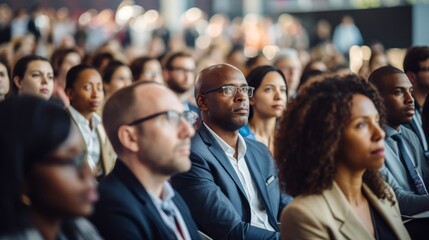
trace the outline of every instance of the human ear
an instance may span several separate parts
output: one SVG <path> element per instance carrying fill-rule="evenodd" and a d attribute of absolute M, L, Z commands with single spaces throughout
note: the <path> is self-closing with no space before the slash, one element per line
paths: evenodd
<path fill-rule="evenodd" d="M 127 149 L 132 152 L 136 152 L 139 150 L 138 139 L 138 134 L 136 128 L 135 128 L 131 126 L 126 126 L 124 125 L 119 128 L 117 133 L 119 141 L 123 147 Z"/>
<path fill-rule="evenodd" d="M 196 98 L 196 102 L 198 106 L 201 111 L 207 111 L 208 109 L 208 107 L 206 103 L 206 98 L 204 96 L 199 94 Z"/>
<path fill-rule="evenodd" d="M 13 79 L 13 81 L 17 88 L 20 89 L 22 88 L 22 80 L 17 76 L 16 75 Z"/>

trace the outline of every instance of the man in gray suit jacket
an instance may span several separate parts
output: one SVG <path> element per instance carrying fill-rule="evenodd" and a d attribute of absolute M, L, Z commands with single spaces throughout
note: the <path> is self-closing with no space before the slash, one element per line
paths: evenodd
<path fill-rule="evenodd" d="M 197 79 L 195 91 L 197 104 L 201 112 L 203 122 L 191 142 L 191 156 L 192 166 L 190 171 L 176 176 L 172 178 L 172 184 L 186 201 L 200 230 L 215 239 L 279 239 L 278 218 L 282 209 L 291 199 L 280 193 L 279 183 L 274 162 L 268 149 L 261 143 L 243 138 L 238 134 L 238 130 L 247 123 L 249 110 L 249 99 L 253 93 L 253 88 L 248 86 L 243 74 L 236 68 L 227 64 L 218 64 L 202 70 Z"/>
<path fill-rule="evenodd" d="M 369 81 L 377 87 L 385 103 L 386 109 L 386 118 L 387 122 L 384 128 L 386 133 L 385 142 L 385 166 L 381 171 L 385 176 L 387 182 L 391 185 L 394 190 L 398 200 L 402 215 L 410 215 L 429 210 L 429 196 L 427 193 L 427 187 L 429 187 L 429 166 L 424 156 L 424 152 L 417 136 L 410 130 L 401 125 L 410 123 L 415 112 L 414 105 L 414 100 L 412 96 L 413 88 L 406 74 L 400 70 L 391 66 L 386 66 L 376 70 L 369 76 Z M 395 135 L 399 133 L 402 135 L 402 146 Z M 406 161 L 405 153 L 411 161 Z M 417 179 L 418 185 L 413 177 Z"/>

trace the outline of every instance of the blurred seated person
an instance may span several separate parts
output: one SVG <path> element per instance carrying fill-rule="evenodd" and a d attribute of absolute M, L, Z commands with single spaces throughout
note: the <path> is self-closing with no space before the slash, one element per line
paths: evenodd
<path fill-rule="evenodd" d="M 43 98 L 47 100 L 51 98 L 53 92 L 54 82 L 54 74 L 53 69 L 50 63 L 47 59 L 37 55 L 28 55 L 19 59 L 16 63 L 13 69 L 12 77 L 13 83 L 9 91 L 8 96 L 25 95 L 23 94 L 37 96 Z"/>
<path fill-rule="evenodd" d="M 383 128 L 386 133 L 385 142 L 386 147 L 385 168 L 382 172 L 394 190 L 400 206 L 402 215 L 411 215 L 429 210 L 429 195 L 426 188 L 429 187 L 429 165 L 424 155 L 424 152 L 416 134 L 402 125 L 411 122 L 415 112 L 413 95 L 413 87 L 406 74 L 401 70 L 391 66 L 386 66 L 376 69 L 369 77 L 369 82 L 373 84 L 378 90 L 385 103 L 387 121 Z"/>
<path fill-rule="evenodd" d="M 73 239 L 92 240 L 101 239 L 93 226 L 85 218 L 93 212 L 93 203 L 97 200 L 96 183 L 93 173 L 85 160 L 83 152 L 84 148 L 78 130 L 73 125 L 66 111 L 62 108 L 38 97 L 28 96 L 12 97 L 0 103 L 0 113 L 6 117 L 0 117 L 0 150 L 2 154 L 0 161 L 0 170 L 2 195 L 0 203 L 0 239 L 44 239 L 48 240 L 63 239 Z"/>
<path fill-rule="evenodd" d="M 401 221 L 399 209 L 394 193 L 384 181 L 379 171 L 384 162 L 384 132 L 379 123 L 383 122 L 382 101 L 376 90 L 363 79 L 354 75 L 344 77 L 333 76 L 303 88 L 289 105 L 281 122 L 276 139 L 275 157 L 278 163 L 280 180 L 285 190 L 295 198 L 281 213 L 281 239 L 411 239 Z"/>
<path fill-rule="evenodd" d="M 244 137 L 256 140 L 265 144 L 273 155 L 274 151 L 274 137 L 277 127 L 277 121 L 282 115 L 286 107 L 287 97 L 287 91 L 286 80 L 282 72 L 272 66 L 266 65 L 254 68 L 247 76 L 246 79 L 249 86 L 254 88 L 253 96 L 249 100 L 250 107 L 248 124 L 241 128 L 240 127 L 239 133 Z"/>
<path fill-rule="evenodd" d="M 189 159 L 190 139 L 195 132 L 191 126 L 195 120 L 189 111 L 184 111 L 182 104 L 174 93 L 166 87 L 156 82 L 141 81 L 132 85 L 119 90 L 106 102 L 103 118 L 107 133 L 119 157 L 111 173 L 99 183 L 100 200 L 96 205 L 95 213 L 91 219 L 105 239 L 182 239 L 186 240 L 199 239 L 197 228 L 183 199 L 170 185 L 169 180 L 172 175 L 190 170 L 191 164 Z"/>
<path fill-rule="evenodd" d="M 54 84 L 54 91 L 53 96 L 59 99 L 63 102 L 66 107 L 69 105 L 69 100 L 65 92 L 66 78 L 67 73 L 72 67 L 77 65 L 81 63 L 81 57 L 79 53 L 76 49 L 72 48 L 57 48 L 53 53 L 51 57 L 51 62 L 53 67 L 55 79 Z"/>
<path fill-rule="evenodd" d="M 161 64 L 157 59 L 153 57 L 144 56 L 135 59 L 131 62 L 130 66 L 132 73 L 133 77 L 133 81 L 137 81 L 141 80 L 146 81 L 155 81 L 164 84 L 164 82 Z"/>
<path fill-rule="evenodd" d="M 273 61 L 273 66 L 281 70 L 286 78 L 288 89 L 288 98 L 293 97 L 296 93 L 299 83 L 302 70 L 302 64 L 298 56 L 298 52 L 294 49 L 288 48 L 287 49 L 283 49 L 279 51 Z"/>
<path fill-rule="evenodd" d="M 101 118 L 96 112 L 102 104 L 104 98 L 102 78 L 98 71 L 92 66 L 84 64 L 79 64 L 68 71 L 66 78 L 66 92 L 70 100 L 70 105 L 67 109 L 74 123 L 78 128 L 85 143 L 88 162 L 95 172 L 98 179 L 108 174 L 113 167 L 116 156 L 112 149 L 102 125 Z"/>
<path fill-rule="evenodd" d="M 105 101 L 115 92 L 118 90 L 131 84 L 133 79 L 131 70 L 130 70 L 129 66 L 124 63 L 117 60 L 111 60 L 107 65 L 102 75 L 103 79 L 103 86 L 105 97 Z"/>
<path fill-rule="evenodd" d="M 0 57 L 0 101 L 3 101 L 5 98 L 12 84 L 11 71 L 10 66 L 6 58 Z"/>

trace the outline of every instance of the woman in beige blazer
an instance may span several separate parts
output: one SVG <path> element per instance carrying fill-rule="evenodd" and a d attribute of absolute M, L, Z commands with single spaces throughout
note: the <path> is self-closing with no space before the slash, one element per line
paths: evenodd
<path fill-rule="evenodd" d="M 362 79 L 354 75 L 344 77 L 332 76 L 302 89 L 288 107 L 280 126 L 276 141 L 275 154 L 280 172 L 280 179 L 285 190 L 296 198 L 283 211 L 281 217 L 281 239 L 409 239 L 409 235 L 402 223 L 398 206 L 393 192 L 383 180 L 379 172 L 384 162 L 384 133 L 380 126 L 383 121 L 382 103 L 376 90 Z"/>

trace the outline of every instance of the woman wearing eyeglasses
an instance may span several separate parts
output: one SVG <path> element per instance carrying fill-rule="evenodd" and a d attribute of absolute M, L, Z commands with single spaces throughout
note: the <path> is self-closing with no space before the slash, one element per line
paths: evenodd
<path fill-rule="evenodd" d="M 21 96 L 7 99 L 0 103 L 0 112 L 6 116 L 0 118 L 0 150 L 1 154 L 0 163 L 0 187 L 1 191 L 0 210 L 0 239 L 30 239 L 34 240 L 75 239 L 100 239 L 96 231 L 90 223 L 81 217 L 85 217 L 92 213 L 94 201 L 98 198 L 94 176 L 88 165 L 84 160 L 82 142 L 77 129 L 72 124 L 66 111 L 50 102 L 32 96 Z"/>
<path fill-rule="evenodd" d="M 79 64 L 68 71 L 66 78 L 66 93 L 70 100 L 70 105 L 67 109 L 74 123 L 78 128 L 85 143 L 85 151 L 87 154 L 88 162 L 93 170 L 95 171 L 98 179 L 108 174 L 113 167 L 116 157 L 105 132 L 101 122 L 101 118 L 96 112 L 101 107 L 104 98 L 102 77 L 95 68 L 89 65 L 83 64 Z"/>
<path fill-rule="evenodd" d="M 255 88 L 253 96 L 250 100 L 250 107 L 249 120 L 248 125 L 243 126 L 239 131 L 242 136 L 262 142 L 270 149 L 272 154 L 274 150 L 274 136 L 277 125 L 277 121 L 285 110 L 287 98 L 287 90 L 286 79 L 281 71 L 271 66 L 266 65 L 257 67 L 250 71 L 246 79 L 249 85 L 250 86 Z"/>

